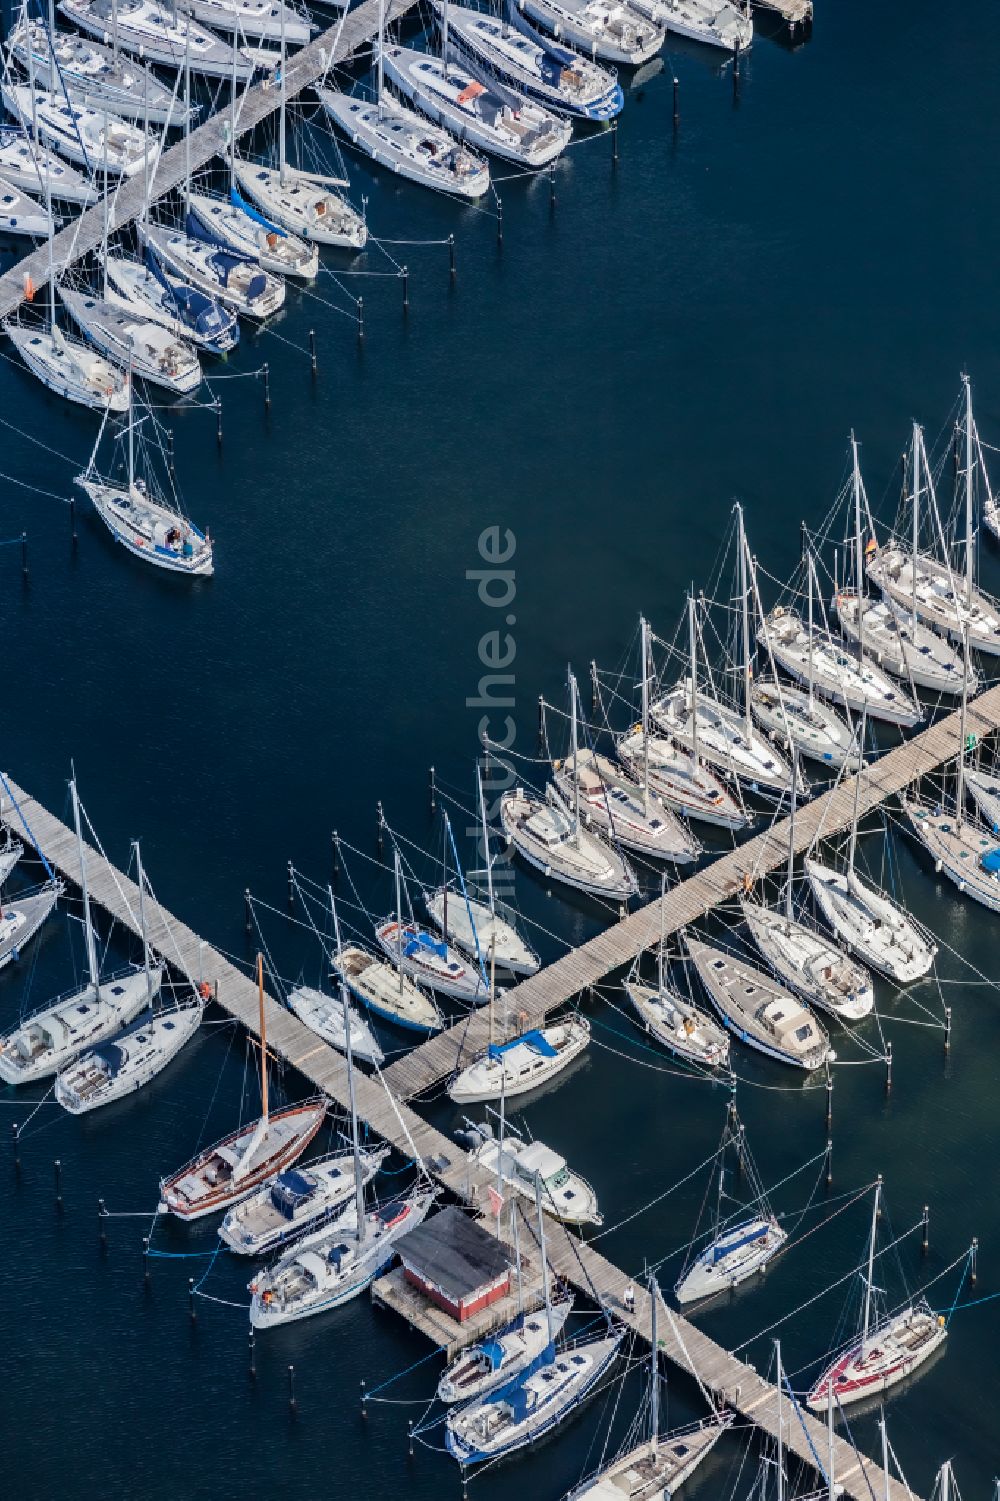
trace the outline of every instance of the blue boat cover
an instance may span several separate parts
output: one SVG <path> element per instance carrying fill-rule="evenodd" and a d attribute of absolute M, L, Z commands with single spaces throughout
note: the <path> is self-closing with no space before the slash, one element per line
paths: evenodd
<path fill-rule="evenodd" d="M 730 1254 L 743 1246 L 765 1237 L 768 1231 L 768 1226 L 758 1224 L 737 1239 L 714 1244 L 711 1250 L 711 1259 L 713 1265 L 725 1256 Z"/>
<path fill-rule="evenodd" d="M 499 1369 L 504 1359 L 504 1348 L 496 1341 L 486 1340 L 480 1343 L 480 1347 L 492 1370 L 495 1371 Z"/>
<path fill-rule="evenodd" d="M 441 958 L 447 958 L 447 943 L 439 941 L 422 931 L 417 931 L 416 935 L 408 940 L 403 949 L 405 957 L 411 957 L 420 952 L 421 949 L 429 951 Z"/>
<path fill-rule="evenodd" d="M 508 1042 L 500 1045 L 495 1044 L 488 1046 L 488 1056 L 492 1059 L 499 1059 L 505 1052 L 522 1044 L 527 1044 L 543 1057 L 556 1058 L 557 1051 L 538 1030 L 531 1030 Z"/>
<path fill-rule="evenodd" d="M 1000 848 L 996 848 L 984 854 L 981 858 L 981 865 L 987 872 L 992 873 L 1000 872 Z"/>
<path fill-rule="evenodd" d="M 250 204 L 243 197 L 233 184 L 230 188 L 230 202 L 253 221 L 259 224 L 270 232 L 283 238 L 288 236 L 284 230 L 270 221 L 262 215 Z"/>

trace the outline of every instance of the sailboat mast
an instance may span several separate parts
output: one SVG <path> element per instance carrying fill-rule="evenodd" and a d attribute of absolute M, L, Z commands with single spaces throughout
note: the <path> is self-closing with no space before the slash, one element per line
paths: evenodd
<path fill-rule="evenodd" d="M 659 1411 L 659 1373 L 658 1350 L 658 1288 L 655 1277 L 651 1273 L 648 1285 L 651 1305 L 651 1453 L 655 1457 L 658 1447 Z"/>
<path fill-rule="evenodd" d="M 827 1417 L 827 1501 L 837 1501 L 837 1495 L 835 1483 L 834 1430 L 834 1400 L 832 1386 L 828 1392 Z"/>
<path fill-rule="evenodd" d="M 813 617 L 813 573 L 811 553 L 807 551 L 808 612 L 807 616 L 808 632 L 808 664 L 807 668 L 809 707 L 812 712 L 814 701 L 814 684 L 813 639 L 814 634 Z"/>
<path fill-rule="evenodd" d="M 864 650 L 863 620 L 864 616 L 864 586 L 863 553 L 861 514 L 861 486 L 857 442 L 853 430 L 850 437 L 853 462 L 853 485 L 855 520 L 856 572 L 857 611 L 859 650 L 863 656 Z"/>
<path fill-rule="evenodd" d="M 536 1174 L 535 1185 L 536 1206 L 538 1217 L 539 1243 L 548 1336 L 550 1344 L 553 1338 L 553 1326 L 548 1264 L 546 1255 L 544 1217 L 541 1196 L 541 1178 Z"/>
<path fill-rule="evenodd" d="M 447 82 L 448 72 L 448 35 L 449 13 L 448 0 L 443 0 L 441 28 L 441 47 L 442 69 L 445 82 Z"/>
<path fill-rule="evenodd" d="M 151 1008 L 153 999 L 149 946 L 148 942 L 144 903 L 145 891 L 145 880 L 139 840 L 134 840 L 134 847 L 136 858 L 136 871 L 139 896 L 139 906 L 140 924 L 143 947 L 143 965 L 146 983 L 147 1003 Z"/>
<path fill-rule="evenodd" d="M 966 401 L 965 406 L 966 494 L 966 536 L 965 557 L 966 569 L 965 585 L 966 605 L 971 606 L 972 600 L 974 565 L 973 487 L 973 445 L 971 383 L 968 374 L 963 374 Z"/>
<path fill-rule="evenodd" d="M 129 352 L 128 367 L 128 420 L 127 424 L 128 444 L 128 477 L 129 495 L 133 495 L 134 489 L 135 470 L 134 455 L 134 416 L 133 393 L 133 339 L 131 335 L 127 339 Z"/>
<path fill-rule="evenodd" d="M 752 742 L 753 730 L 751 711 L 751 674 L 750 651 L 749 602 L 749 587 L 747 557 L 747 547 L 742 506 L 737 502 L 739 567 L 739 586 L 741 598 L 743 663 L 743 692 L 746 732 L 748 743 Z"/>
<path fill-rule="evenodd" d="M 960 831 L 963 819 L 965 788 L 964 779 L 964 761 L 966 749 L 967 721 L 968 671 L 963 671 L 962 682 L 960 724 L 960 745 L 958 761 L 956 803 L 956 824 Z M 969 657 L 968 627 L 963 628 L 963 661 L 967 664 Z"/>
<path fill-rule="evenodd" d="M 777 1405 L 777 1501 L 784 1501 L 784 1465 L 783 1406 L 783 1375 L 780 1346 L 780 1341 L 775 1340 L 776 1369 Z"/>
<path fill-rule="evenodd" d="M 854 804 L 849 847 L 848 873 L 853 876 L 855 862 L 859 809 L 860 785 L 864 762 L 864 753 L 866 733 L 866 721 L 867 709 L 865 704 L 862 711 L 862 717 L 859 732 L 859 754 L 861 765 L 855 775 Z"/>
<path fill-rule="evenodd" d="M 190 136 L 191 110 L 190 68 L 190 40 L 191 30 L 189 16 L 185 34 L 185 74 L 184 91 L 185 109 L 184 132 L 184 160 L 185 164 L 184 185 L 184 194 L 185 214 L 190 213 L 191 169 Z"/>
<path fill-rule="evenodd" d="M 353 1055 L 351 1039 L 350 1014 L 346 984 L 341 982 L 341 995 L 345 1033 L 345 1049 L 348 1073 L 349 1104 L 351 1115 L 352 1140 L 355 1184 L 355 1199 L 357 1222 L 357 1237 L 359 1246 L 364 1243 L 365 1237 L 364 1188 L 362 1175 L 357 1112 L 355 1095 Z"/>
<path fill-rule="evenodd" d="M 661 870 L 660 911 L 660 936 L 658 954 L 658 993 L 662 994 L 663 988 L 663 970 L 665 935 L 665 907 L 666 885 L 666 872 Z"/>
<path fill-rule="evenodd" d="M 495 948 L 496 936 L 495 929 L 491 934 L 490 947 L 489 995 L 488 1008 L 489 1034 L 489 1047 L 493 1049 L 495 1038 Z M 503 1067 L 501 1070 L 503 1078 Z"/>
<path fill-rule="evenodd" d="M 286 65 L 285 10 L 284 0 L 279 0 L 280 16 L 280 96 L 279 119 L 279 181 L 284 187 L 286 160 L 286 81 L 285 77 Z"/>
<path fill-rule="evenodd" d="M 396 892 L 397 940 L 397 961 L 399 977 L 399 993 L 402 998 L 404 987 L 402 941 L 402 923 L 400 867 L 398 848 L 394 853 L 395 888 Z"/>
<path fill-rule="evenodd" d="M 263 956 L 258 952 L 257 961 L 257 978 L 258 986 L 261 1059 L 261 1089 L 262 1111 L 261 1120 L 266 1126 L 269 1116 L 266 1019 L 263 978 Z"/>
<path fill-rule="evenodd" d="M 384 0 L 379 0 L 378 31 L 377 89 L 376 95 L 377 109 L 377 117 L 380 122 L 383 116 L 383 58 L 385 17 L 384 12 Z"/>
<path fill-rule="evenodd" d="M 691 686 L 690 704 L 692 728 L 692 746 L 694 762 L 698 765 L 697 702 L 697 659 L 696 642 L 695 603 L 692 589 L 688 596 Z"/>
<path fill-rule="evenodd" d="M 644 617 L 640 617 L 641 655 L 642 690 L 642 728 L 643 750 L 643 789 L 644 811 L 649 814 L 649 706 L 648 658 L 648 625 Z"/>
<path fill-rule="evenodd" d="M 80 866 L 80 879 L 84 918 L 86 951 L 89 979 L 95 993 L 99 998 L 99 976 L 87 878 L 86 863 L 81 828 L 79 799 L 74 775 L 70 784 L 74 822 Z"/>
<path fill-rule="evenodd" d="M 580 833 L 580 806 L 578 758 L 577 696 L 575 679 L 572 670 L 568 667 L 568 680 L 571 708 L 572 764 L 572 773 L 574 796 L 574 839 L 579 845 Z"/>
<path fill-rule="evenodd" d="M 799 754 L 797 746 L 793 746 L 792 783 L 790 794 L 789 836 L 786 881 L 785 909 L 786 917 L 790 923 L 793 916 L 792 886 L 795 849 L 795 821 L 797 802 Z"/>
<path fill-rule="evenodd" d="M 229 152 L 230 180 L 231 189 L 235 184 L 236 121 L 237 69 L 237 50 L 238 32 L 235 28 L 232 40 L 232 57 Z M 191 29 L 189 20 L 188 29 Z"/>
<path fill-rule="evenodd" d="M 913 493 L 912 500 L 912 558 L 911 579 L 912 591 L 911 614 L 911 625 L 915 634 L 917 623 L 917 559 L 919 544 L 919 527 L 920 483 L 921 477 L 919 451 L 919 425 L 914 421 L 912 437 L 912 456 L 911 460 Z"/>
<path fill-rule="evenodd" d="M 870 1329 L 871 1301 L 878 1214 L 882 1187 L 882 1177 L 880 1173 L 876 1182 L 872 1222 L 869 1246 L 868 1267 L 865 1293 L 860 1360 L 863 1362 Z M 830 1398 L 832 1402 L 833 1395 L 831 1386 Z"/>

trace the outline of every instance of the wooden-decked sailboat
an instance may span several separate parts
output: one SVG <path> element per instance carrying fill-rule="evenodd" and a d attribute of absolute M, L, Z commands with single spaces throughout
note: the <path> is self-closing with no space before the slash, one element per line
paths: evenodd
<path fill-rule="evenodd" d="M 310 1100 L 271 1114 L 269 1109 L 266 1025 L 262 957 L 258 954 L 257 973 L 259 1000 L 262 1111 L 259 1119 L 235 1131 L 161 1182 L 161 1210 L 189 1222 L 225 1209 L 249 1195 L 267 1179 L 292 1166 L 319 1130 L 326 1113 L 326 1100 Z"/>

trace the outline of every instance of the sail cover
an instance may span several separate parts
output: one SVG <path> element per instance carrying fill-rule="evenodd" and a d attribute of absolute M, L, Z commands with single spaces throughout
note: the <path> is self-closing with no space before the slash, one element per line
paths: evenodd
<path fill-rule="evenodd" d="M 259 224 L 269 232 L 277 235 L 282 238 L 287 237 L 286 231 L 273 223 L 261 214 L 242 197 L 235 185 L 230 186 L 230 200 L 233 205 L 255 222 Z"/>
<path fill-rule="evenodd" d="M 542 1057 L 553 1058 L 557 1057 L 557 1051 L 548 1041 L 539 1030 L 531 1030 L 507 1043 L 490 1045 L 488 1049 L 488 1056 L 493 1060 L 500 1059 L 506 1052 L 523 1044 L 528 1045 Z"/>

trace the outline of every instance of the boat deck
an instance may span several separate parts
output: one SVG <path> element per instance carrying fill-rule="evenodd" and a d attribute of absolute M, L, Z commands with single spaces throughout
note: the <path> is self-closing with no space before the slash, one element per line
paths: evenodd
<path fill-rule="evenodd" d="M 470 1168 L 466 1152 L 421 1118 L 403 1098 L 392 1099 L 378 1078 L 355 1072 L 357 1110 L 374 1132 L 410 1159 L 421 1157 L 429 1173 L 456 1197 L 485 1212 L 488 1175 Z M 659 939 L 658 900 L 510 992 L 536 1019 Z M 777 1393 L 756 1371 L 678 1315 L 672 1328 L 660 1319 L 661 1344 L 671 1362 L 688 1371 L 692 1361 L 703 1386 L 774 1437 L 778 1429 Z M 148 937 L 153 947 L 194 985 L 204 981 L 213 987 L 218 1004 L 258 1037 L 258 998 L 256 982 L 148 896 L 145 905 Z M 649 1343 L 651 1330 L 648 1294 L 637 1287 L 634 1311 L 627 1311 L 621 1298 L 632 1277 L 560 1223 L 547 1218 L 546 1247 L 554 1273 L 587 1297 L 596 1299 Z M 781 824 L 773 833 L 759 837 L 678 886 L 665 897 L 673 927 L 697 917 L 741 887 L 744 871 L 775 866 L 787 856 Z M 346 1111 L 349 1100 L 346 1061 L 270 996 L 265 997 L 269 1049 Z M 860 802 L 868 809 L 958 752 L 959 716 L 954 713 L 877 763 Z M 8 778 L 11 798 L 0 796 L 0 824 L 41 852 L 57 873 L 75 883 L 79 874 L 75 833 Z M 838 1436 L 834 1448 L 836 1483 L 852 1501 L 919 1501 Z M 134 882 L 91 847 L 86 848 L 90 899 L 133 933 L 139 934 L 139 892 Z M 402 1082 L 404 1089 L 438 1071 L 450 1072 L 458 1055 L 468 1056 L 468 1034 L 486 1021 L 478 1015 L 458 1029 L 415 1050 L 421 1067 Z M 796 817 L 800 841 L 805 844 L 824 812 L 828 831 L 848 825 L 854 803 L 852 782 L 806 805 Z M 826 1424 L 804 1412 L 800 1423 L 783 1423 L 785 1446 L 812 1467 L 826 1451 Z M 969 730 L 981 734 L 1000 728 L 1000 687 L 981 695 L 969 708 Z M 440 1337 L 426 1312 L 419 1318 L 399 1300 L 402 1315 L 437 1341 Z M 535 1242 L 521 1239 L 522 1256 L 538 1252 Z M 432 1067 L 427 1064 L 427 1050 L 439 1046 Z M 393 1307 L 396 1294 L 387 1289 L 383 1301 Z M 397 1077 L 398 1063 L 383 1077 Z"/>

